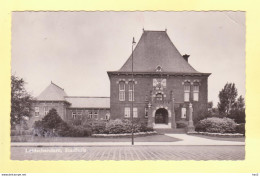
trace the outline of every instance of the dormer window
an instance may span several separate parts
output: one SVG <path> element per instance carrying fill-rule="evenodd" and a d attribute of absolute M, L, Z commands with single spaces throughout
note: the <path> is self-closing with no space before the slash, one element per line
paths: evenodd
<path fill-rule="evenodd" d="M 160 65 L 158 67 L 157 65 L 156 72 L 162 72 L 162 68 Z"/>

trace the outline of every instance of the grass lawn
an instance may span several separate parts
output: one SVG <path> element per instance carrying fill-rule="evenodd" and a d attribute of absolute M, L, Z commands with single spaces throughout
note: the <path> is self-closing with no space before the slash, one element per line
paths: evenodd
<path fill-rule="evenodd" d="M 199 137 L 203 138 L 215 140 L 226 141 L 243 142 L 245 142 L 245 137 L 219 137 L 213 136 L 199 135 L 190 135 L 193 136 Z"/>
<path fill-rule="evenodd" d="M 131 137 L 42 137 L 27 135 L 23 135 L 25 136 L 11 136 L 11 142 L 129 142 L 131 141 Z M 158 134 L 154 135 L 144 136 L 135 137 L 135 142 L 171 142 L 180 141 L 180 139 L 167 136 Z"/>

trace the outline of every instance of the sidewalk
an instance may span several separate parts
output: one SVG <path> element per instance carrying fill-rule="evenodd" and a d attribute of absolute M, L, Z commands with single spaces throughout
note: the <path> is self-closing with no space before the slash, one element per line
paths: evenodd
<path fill-rule="evenodd" d="M 207 139 L 195 136 L 191 136 L 186 134 L 164 134 L 167 136 L 176 138 L 181 139 L 181 141 L 171 142 L 135 142 L 134 145 L 141 146 L 179 146 L 183 145 L 190 146 L 188 145 L 205 146 L 236 146 L 245 145 L 245 142 L 222 141 Z M 11 143 L 11 147 L 74 147 L 95 146 L 131 146 L 130 138 L 129 137 L 129 142 L 65 142 L 53 142 L 49 143 L 45 142 L 46 143 L 40 142 L 35 143 L 31 142 L 13 142 Z"/>

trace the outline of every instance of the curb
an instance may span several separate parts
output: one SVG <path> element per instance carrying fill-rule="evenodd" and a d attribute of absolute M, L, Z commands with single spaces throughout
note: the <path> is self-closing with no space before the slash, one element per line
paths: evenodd
<path fill-rule="evenodd" d="M 11 143 L 11 147 L 89 147 L 112 146 L 132 146 L 131 143 L 132 142 L 116 142 L 118 143 L 112 142 L 107 142 L 79 143 L 62 143 L 64 142 L 56 143 L 22 143 L 14 142 L 16 143 Z M 245 142 L 232 142 L 228 141 L 222 142 L 218 144 L 217 142 L 214 142 L 206 144 L 191 143 L 180 141 L 176 141 L 178 142 L 136 142 L 135 141 L 134 146 L 244 146 L 245 144 Z"/>

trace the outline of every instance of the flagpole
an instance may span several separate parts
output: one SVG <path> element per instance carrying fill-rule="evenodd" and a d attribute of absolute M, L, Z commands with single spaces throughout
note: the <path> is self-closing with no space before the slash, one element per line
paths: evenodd
<path fill-rule="evenodd" d="M 131 68 L 132 74 L 132 82 L 131 80 L 132 86 L 132 92 L 131 97 L 132 95 L 131 100 L 131 125 L 132 131 L 131 135 L 132 141 L 132 145 L 134 145 L 134 132 L 133 117 L 133 109 L 134 93 L 134 81 L 133 66 L 133 61 L 134 57 L 133 56 L 133 52 L 134 46 L 136 42 L 135 41 L 133 36 L 132 47 L 132 70 Z"/>

